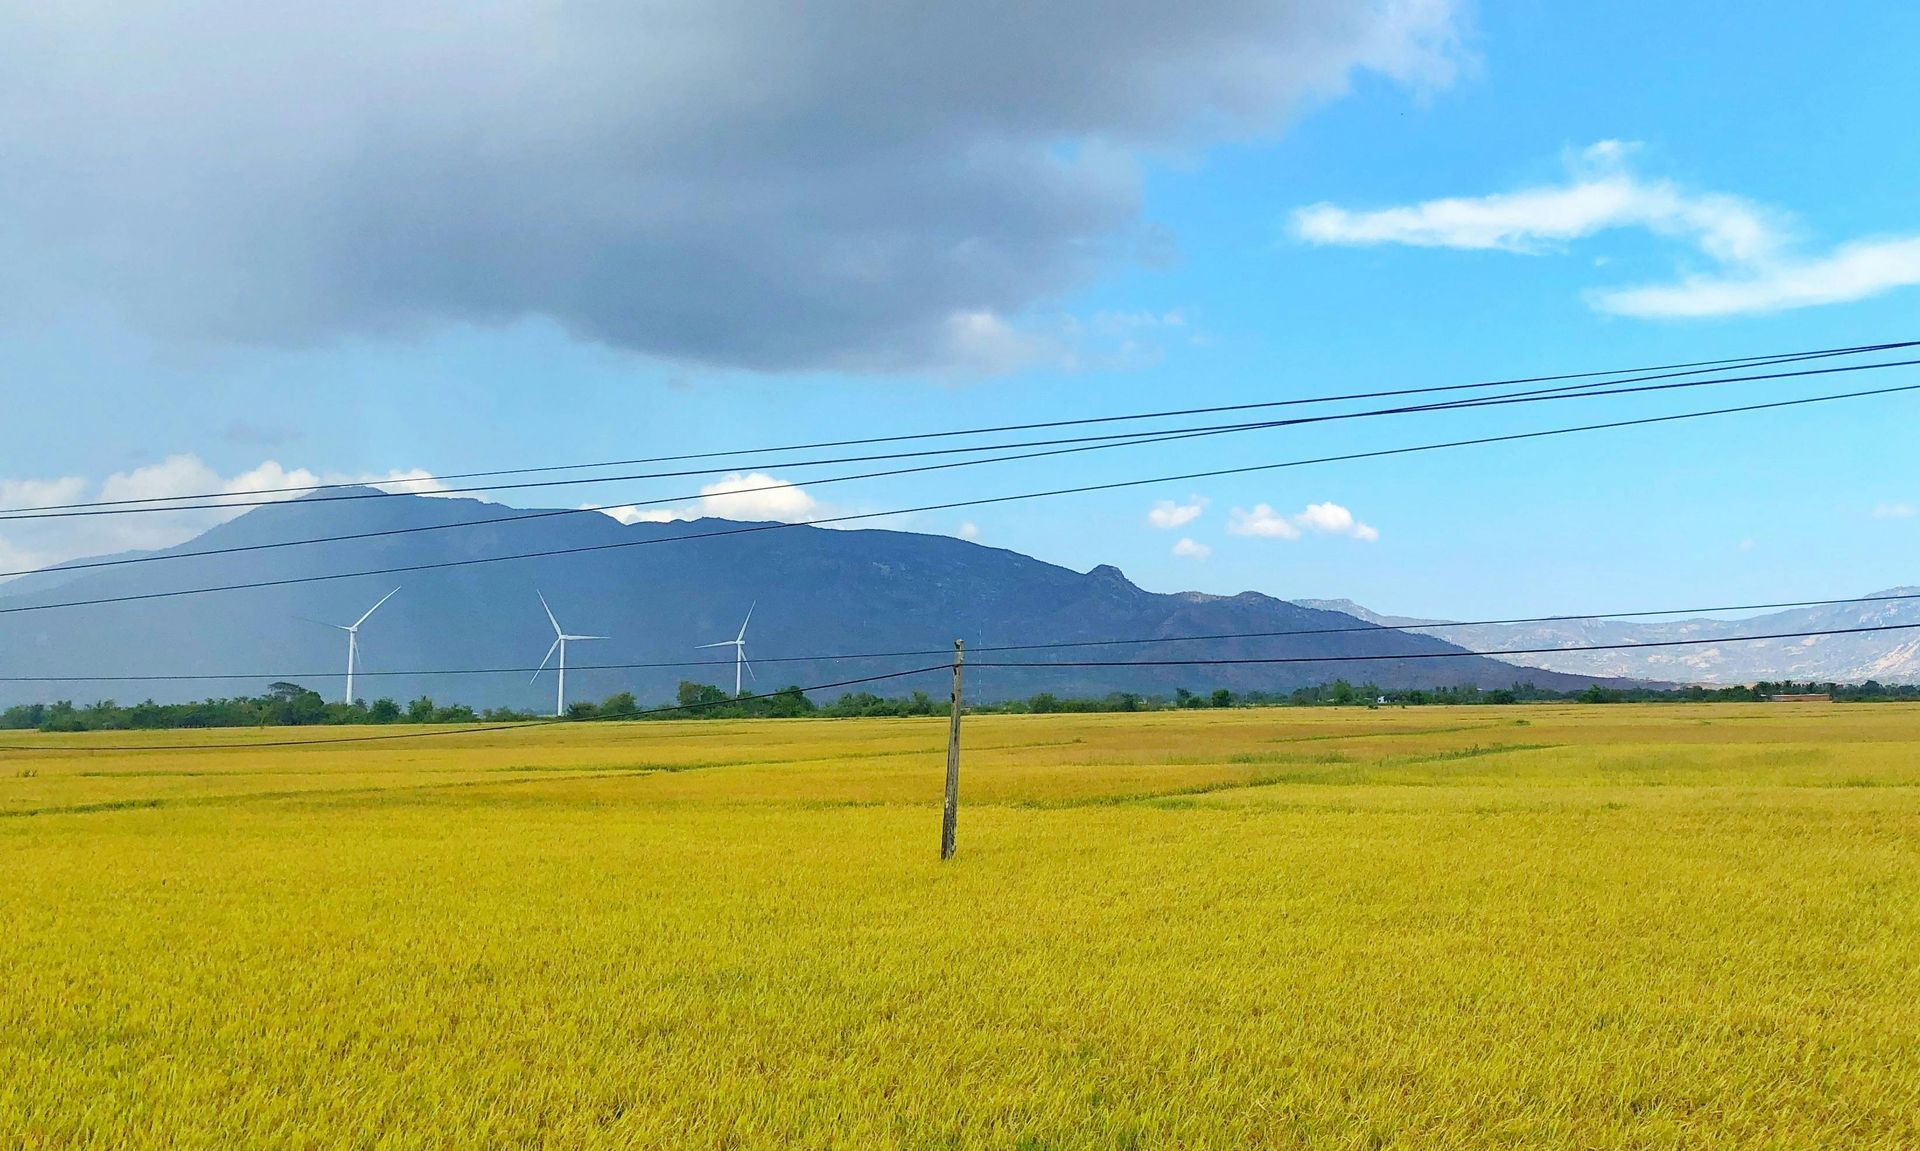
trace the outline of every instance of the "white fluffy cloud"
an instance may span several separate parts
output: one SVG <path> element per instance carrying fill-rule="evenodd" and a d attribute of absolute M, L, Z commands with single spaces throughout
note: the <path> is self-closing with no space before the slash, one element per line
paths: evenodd
<path fill-rule="evenodd" d="M 1185 505 L 1172 500 L 1161 500 L 1156 502 L 1147 514 L 1147 522 L 1154 528 L 1169 530 L 1184 526 L 1200 517 L 1209 501 L 1205 497 L 1194 496 Z"/>
<path fill-rule="evenodd" d="M 961 523 L 956 532 L 959 538 L 970 541 L 979 539 L 980 530 L 975 523 L 969 521 Z"/>
<path fill-rule="evenodd" d="M 1283 515 L 1267 504 L 1257 504 L 1252 509 L 1234 508 L 1229 516 L 1228 531 L 1235 535 L 1293 540 L 1308 534 L 1337 535 L 1370 542 L 1380 538 L 1375 528 L 1356 519 L 1347 507 L 1331 502 L 1308 504 L 1299 514 Z"/>
<path fill-rule="evenodd" d="M 736 520 L 794 522 L 816 519 L 832 514 L 832 509 L 795 484 L 764 473 L 731 473 L 700 488 L 700 498 L 696 504 L 673 507 L 646 507 L 628 506 L 606 509 L 606 513 L 624 523 L 684 521 L 706 517 Z"/>
<path fill-rule="evenodd" d="M 1688 194 L 1670 182 L 1641 180 L 1624 166 L 1632 147 L 1613 140 L 1590 146 L 1571 161 L 1572 173 L 1569 183 L 1471 198 L 1448 198 L 1374 211 L 1354 212 L 1324 203 L 1300 209 L 1293 218 L 1298 236 L 1316 244 L 1370 245 L 1383 243 L 1463 249 L 1495 249 L 1531 254 L 1608 229 L 1632 226 L 1693 239 L 1721 260 L 1751 260 L 1765 255 L 1777 241 L 1765 210 L 1733 196 Z"/>
<path fill-rule="evenodd" d="M 1174 544 L 1171 549 L 1172 555 L 1202 560 L 1206 559 L 1213 554 L 1213 550 L 1210 546 L 1198 542 L 1188 537 L 1183 537 Z"/>
<path fill-rule="evenodd" d="M 47 480 L 16 480 L 0 479 L 0 507 L 11 509 L 37 509 L 78 502 L 85 498 L 87 483 L 84 477 L 70 476 Z"/>
<path fill-rule="evenodd" d="M 291 499 L 321 484 L 364 483 L 390 491 L 432 494 L 444 488 L 423 469 L 406 469 L 374 474 L 318 473 L 269 460 L 236 475 L 223 475 L 194 455 L 183 453 L 128 471 L 111 474 L 94 486 L 85 477 L 71 476 L 54 479 L 0 479 L 0 509 L 32 509 L 89 501 L 164 501 L 198 495 L 252 497 L 243 505 L 171 512 L 11 521 L 0 521 L 0 573 L 17 573 L 82 557 L 175 546 L 217 524 L 240 515 L 260 499 Z"/>
<path fill-rule="evenodd" d="M 1872 517 L 1880 519 L 1898 519 L 1911 518 L 1916 515 L 1916 508 L 1911 504 L 1903 502 L 1883 502 L 1875 507 L 1872 512 Z"/>
<path fill-rule="evenodd" d="M 1920 236 L 1853 241 L 1822 257 L 1765 261 L 1725 276 L 1689 276 L 1674 284 L 1645 286 L 1599 293 L 1595 300 L 1602 310 L 1629 316 L 1685 318 L 1764 313 L 1864 299 L 1898 288 L 1920 284 Z"/>
<path fill-rule="evenodd" d="M 797 485 L 762 473 L 731 474 L 701 488 L 701 508 L 707 514 L 723 518 L 739 519 L 794 521 L 821 515 L 821 504 Z"/>
<path fill-rule="evenodd" d="M 1306 242 L 1324 245 L 1398 245 L 1540 254 L 1611 229 L 1636 228 L 1690 242 L 1719 266 L 1715 273 L 1690 275 L 1672 283 L 1604 289 L 1590 295 L 1592 305 L 1603 312 L 1649 318 L 1688 318 L 1760 313 L 1856 300 L 1920 282 L 1920 237 L 1900 236 L 1846 242 L 1825 255 L 1797 256 L 1787 251 L 1792 222 L 1782 213 L 1733 195 L 1687 190 L 1670 181 L 1642 178 L 1627 163 L 1637 145 L 1605 140 L 1571 157 L 1567 182 L 1475 197 L 1453 197 L 1376 210 L 1354 211 L 1323 202 L 1297 210 L 1292 219 L 1294 234 Z"/>

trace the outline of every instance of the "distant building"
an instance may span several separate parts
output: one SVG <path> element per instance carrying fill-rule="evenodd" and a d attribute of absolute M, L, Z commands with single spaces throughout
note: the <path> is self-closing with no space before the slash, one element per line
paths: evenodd
<path fill-rule="evenodd" d="M 1775 694 L 1765 697 L 1767 702 L 1831 702 L 1831 693 L 1821 693 L 1785 694 Z"/>

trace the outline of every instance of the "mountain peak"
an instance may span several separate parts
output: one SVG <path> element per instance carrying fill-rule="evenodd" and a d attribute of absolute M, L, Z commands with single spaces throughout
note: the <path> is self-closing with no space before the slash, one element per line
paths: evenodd
<path fill-rule="evenodd" d="M 415 493 L 400 493 L 390 492 L 370 484 L 356 484 L 322 487 L 318 487 L 301 493 L 286 502 L 313 501 L 324 501 L 332 499 L 357 498 L 380 495 L 406 495 Z"/>

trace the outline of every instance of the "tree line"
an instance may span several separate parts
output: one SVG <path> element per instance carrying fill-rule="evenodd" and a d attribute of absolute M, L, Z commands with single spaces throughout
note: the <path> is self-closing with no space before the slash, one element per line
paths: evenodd
<path fill-rule="evenodd" d="M 975 714 L 1023 714 L 1121 712 L 1268 707 L 1495 705 L 1536 702 L 1621 703 L 1702 702 L 1758 702 L 1777 695 L 1827 694 L 1839 702 L 1920 701 L 1920 685 L 1848 684 L 1782 681 L 1723 687 L 1611 688 L 1595 685 L 1575 691 L 1558 691 L 1517 683 L 1508 688 L 1484 689 L 1469 685 L 1423 689 L 1391 689 L 1342 679 L 1283 692 L 1177 689 L 1171 696 L 1126 692 L 1082 697 L 1040 692 L 1026 698 L 967 705 Z M 540 714 L 507 708 L 476 709 L 462 704 L 441 704 L 425 695 L 403 704 L 387 698 L 352 703 L 328 702 L 317 692 L 292 682 L 275 682 L 262 694 L 165 705 L 150 701 L 125 706 L 109 700 L 79 706 L 70 701 L 17 705 L 0 712 L 0 729 L 60 732 L 268 726 L 507 723 L 550 718 Z M 572 720 L 709 718 L 904 717 L 945 713 L 949 701 L 922 691 L 893 697 L 850 691 L 828 702 L 815 702 L 797 684 L 763 695 L 735 697 L 715 685 L 682 681 L 671 704 L 647 708 L 630 692 L 616 693 L 599 702 L 581 701 L 570 704 L 565 717 Z"/>

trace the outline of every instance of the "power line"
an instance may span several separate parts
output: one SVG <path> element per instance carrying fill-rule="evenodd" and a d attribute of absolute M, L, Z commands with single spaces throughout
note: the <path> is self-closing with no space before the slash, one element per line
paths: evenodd
<path fill-rule="evenodd" d="M 1618 387 L 1603 385 L 1575 385 L 1585 390 L 1571 391 L 1564 387 L 1505 395 L 1263 422 L 1205 426 L 972 448 L 910 453 L 864 458 L 885 459 L 1061 444 L 1077 446 L 811 479 L 807 483 L 817 486 L 1128 447 L 1149 445 L 1230 433 L 1390 415 L 1419 414 L 1571 399 L 1588 399 L 1817 375 L 1917 366 L 1920 359 L 1855 365 L 1817 370 Z M 66 573 L 215 556 L 253 553 L 294 547 L 504 525 L 631 508 L 668 505 L 699 497 L 703 492 L 577 508 L 543 510 L 512 515 L 217 548 L 82 561 L 57 566 L 0 571 L 0 578 L 54 571 Z M 776 483 L 730 490 L 731 496 L 785 489 L 786 485 Z M 818 462 L 859 462 L 860 457 Z M 660 478 L 655 475 L 617 478 Z"/>
<path fill-rule="evenodd" d="M 1920 593 L 1889 593 L 1869 596 L 1514 617 L 1489 619 L 1382 624 L 1364 623 L 1348 626 L 986 645 L 971 646 L 969 652 L 986 653 L 1061 650 L 1079 648 L 1335 635 L 1388 633 L 1560 622 L 1598 621 L 1740 611 L 1760 611 L 1920 600 Z M 341 679 L 345 672 L 331 671 L 188 674 L 0 676 L 0 683 L 98 683 Z M 951 650 L 945 647 L 822 654 L 754 658 L 755 664 L 806 664 L 940 656 Z M 358 677 L 442 677 L 527 674 L 538 670 L 532 665 L 483 668 L 373 670 L 355 668 Z M 684 660 L 586 664 L 569 667 L 575 672 L 734 667 L 734 660 Z M 1560 647 L 1546 650 L 1572 651 L 1578 648 Z"/>
<path fill-rule="evenodd" d="M 599 553 L 657 544 L 729 537 L 771 531 L 956 509 L 1261 472 L 1329 463 L 1347 462 L 1639 426 L 1648 426 L 1725 415 L 1789 408 L 1836 401 L 1920 391 L 1920 383 L 1890 387 L 1607 422 L 1302 459 L 954 501 L 877 512 L 849 513 L 790 522 L 745 524 L 716 531 L 413 564 L 355 571 L 281 578 L 45 603 L 0 606 L 0 615 L 173 598 L 232 591 L 303 585 L 376 575 L 391 575 L 568 555 Z"/>
<path fill-rule="evenodd" d="M 718 451 L 601 462 L 399 478 L 388 482 L 418 483 L 685 461 L 734 455 L 760 455 L 775 451 L 810 450 L 1220 413 L 1415 395 L 1601 377 L 1669 378 L 1728 366 L 1757 367 L 1920 346 L 1920 341 L 1903 341 L 1599 372 L 1589 372 L 1202 407 L 811 443 L 732 452 Z M 262 488 L 243 493 L 206 492 L 187 495 L 52 504 L 29 508 L 0 509 L 0 520 L 66 518 L 76 515 L 125 514 L 259 506 L 286 500 L 242 499 L 238 497 L 366 488 L 365 482 Z M 709 474 L 729 467 L 710 467 L 693 470 L 507 484 L 493 484 L 436 491 L 439 495 L 576 485 Z M 993 450 L 992 445 L 812 461 L 739 463 L 739 467 L 802 467 L 869 460 Z M 415 493 L 372 490 L 319 500 L 304 500 L 306 504 L 397 496 Z M 217 501 L 209 503 L 185 503 L 191 500 Z"/>
<path fill-rule="evenodd" d="M 1605 396 L 1914 366 L 1918 359 L 1692 381 L 1645 387 L 1622 386 L 1700 373 L 1696 371 L 1625 377 L 1584 384 L 1569 384 L 1501 395 L 1284 419 L 1186 427 L 821 459 L 754 463 L 753 468 L 784 469 L 951 455 L 1068 444 L 1094 444 L 1079 451 L 1200 436 L 1373 417 L 1592 396 Z M 331 502 L 391 498 L 419 493 L 386 491 L 359 486 L 364 490 L 326 499 L 240 499 L 237 494 L 208 503 L 63 511 L 47 508 L 0 512 L 0 521 L 60 519 L 197 510 L 220 510 L 275 505 L 304 508 Z M 435 496 L 575 486 L 708 475 L 721 468 L 699 468 L 435 490 Z M 673 503 L 705 494 L 690 493 L 647 501 L 631 501 L 594 508 L 560 509 L 490 522 Z M 807 481 L 815 484 L 881 477 L 1032 456 L 1013 456 L 981 460 Z M 1760 366 L 1802 362 L 1846 353 L 1814 352 Z M 781 484 L 731 490 L 729 496 L 774 490 Z M 438 530 L 469 525 L 461 523 L 402 530 Z M 1070 453 L 1037 451 L 1033 456 Z"/>
<path fill-rule="evenodd" d="M 969 662 L 969 667 L 1058 669 L 1062 668 L 1207 666 L 1366 662 L 1409 659 L 1496 658 L 1505 656 L 1678 647 L 1898 631 L 1920 629 L 1920 622 L 1811 630 L 1739 636 L 1506 649 L 1487 651 L 1462 649 L 1451 651 L 1272 657 L 1226 657 L 1202 659 L 1093 660 L 1032 662 L 1001 661 Z"/>

